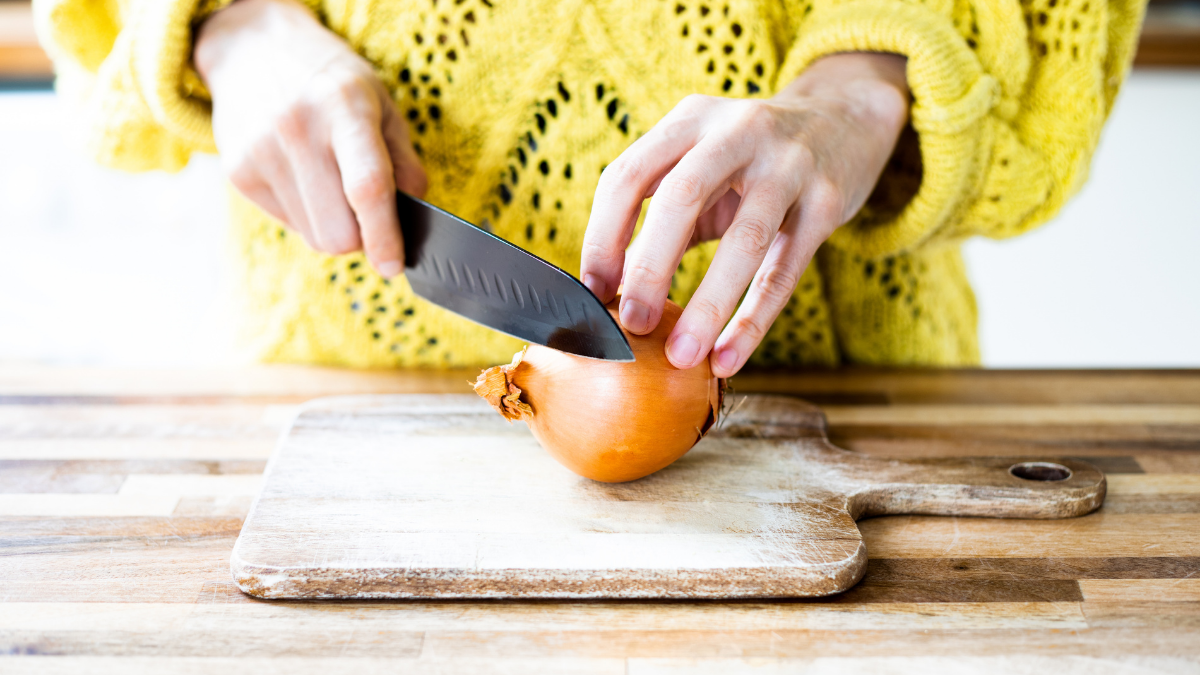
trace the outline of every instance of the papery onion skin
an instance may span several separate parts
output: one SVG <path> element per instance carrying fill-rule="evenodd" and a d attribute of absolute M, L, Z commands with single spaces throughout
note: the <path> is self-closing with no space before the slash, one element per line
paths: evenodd
<path fill-rule="evenodd" d="M 511 419 L 524 419 L 541 445 L 559 462 L 581 476 L 603 482 L 624 482 L 644 477 L 671 464 L 693 447 L 716 422 L 720 412 L 723 381 L 713 376 L 708 359 L 688 370 L 677 369 L 665 357 L 665 341 L 683 311 L 679 306 L 668 302 L 657 329 L 645 336 L 627 334 L 636 362 L 625 363 L 587 359 L 537 345 L 529 346 L 515 367 L 504 367 L 510 388 L 514 386 L 533 413 L 500 411 Z M 616 317 L 619 298 L 609 305 L 609 312 Z M 481 385 L 488 374 L 496 376 L 495 368 L 480 376 Z M 488 396 L 476 385 L 479 394 Z"/>

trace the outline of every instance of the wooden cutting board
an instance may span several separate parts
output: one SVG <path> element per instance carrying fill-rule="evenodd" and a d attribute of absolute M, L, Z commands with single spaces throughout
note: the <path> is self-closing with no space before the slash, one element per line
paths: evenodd
<path fill-rule="evenodd" d="M 887 460 L 839 449 L 827 441 L 825 417 L 818 408 L 797 399 L 775 396 L 746 396 L 714 431 L 674 465 L 639 481 L 608 485 L 575 476 L 543 451 L 523 424 L 509 425 L 480 398 L 467 394 L 347 397 L 314 400 L 297 415 L 267 466 L 264 487 L 244 524 L 230 561 L 234 578 L 244 592 L 263 598 L 770 598 L 821 596 L 844 591 L 863 577 L 868 555 L 855 520 L 883 514 L 926 514 L 1021 518 L 1061 518 L 1087 514 L 1102 505 L 1106 486 L 1104 475 L 1088 463 L 1070 459 L 1002 458 Z"/>

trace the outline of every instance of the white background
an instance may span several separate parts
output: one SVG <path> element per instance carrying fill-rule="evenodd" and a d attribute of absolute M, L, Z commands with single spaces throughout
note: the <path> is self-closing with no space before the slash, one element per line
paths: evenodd
<path fill-rule="evenodd" d="M 182 174 L 127 175 L 93 166 L 67 144 L 69 125 L 49 93 L 0 93 L 0 362 L 142 366 L 211 365 L 243 360 L 233 347 L 225 229 L 225 192 L 216 158 L 201 155 Z M 1200 367 L 1200 71 L 1136 71 L 1128 81 L 1106 130 L 1087 186 L 1056 220 L 1035 233 L 1004 242 L 973 240 L 964 248 L 981 309 L 981 336 L 985 366 L 999 367 Z"/>

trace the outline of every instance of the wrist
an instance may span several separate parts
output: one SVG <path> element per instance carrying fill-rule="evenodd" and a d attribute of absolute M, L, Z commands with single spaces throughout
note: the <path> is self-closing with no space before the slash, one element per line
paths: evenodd
<path fill-rule="evenodd" d="M 905 70 L 907 59 L 897 54 L 866 52 L 850 52 L 829 55 L 814 62 L 799 76 L 778 93 L 776 98 L 784 101 L 796 98 L 818 98 L 837 103 L 847 113 L 894 138 L 908 121 L 910 97 Z"/>
<path fill-rule="evenodd" d="M 307 7 L 293 0 L 237 0 L 226 7 L 208 16 L 198 27 L 193 50 L 193 64 L 207 86 L 212 87 L 211 78 L 227 64 L 240 62 L 244 65 L 254 52 L 265 55 L 272 49 L 272 43 L 278 43 L 281 37 L 302 27 L 303 22 L 317 23 L 317 19 Z"/>

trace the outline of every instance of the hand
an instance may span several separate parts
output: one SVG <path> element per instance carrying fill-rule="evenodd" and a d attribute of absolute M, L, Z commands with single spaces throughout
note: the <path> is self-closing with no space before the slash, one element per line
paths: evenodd
<path fill-rule="evenodd" d="M 213 98 L 213 129 L 225 171 L 235 188 L 298 234 L 314 249 L 335 255 L 364 249 L 369 261 L 386 278 L 403 271 L 403 249 L 395 201 L 395 187 L 423 196 L 427 179 L 408 138 L 408 131 L 387 92 L 369 64 L 320 23 L 307 8 L 293 0 L 241 0 L 205 20 L 198 33 L 193 59 Z"/>
<path fill-rule="evenodd" d="M 822 58 L 771 100 L 730 99 L 696 95 L 688 97 L 606 168 L 600 179 L 583 245 L 581 279 L 602 301 L 609 302 L 623 282 L 619 316 L 623 327 L 635 334 L 648 334 L 659 322 L 674 273 L 686 249 L 702 240 L 721 239 L 712 264 L 667 341 L 667 358 L 678 368 L 691 368 L 713 353 L 711 363 L 716 376 L 729 377 L 741 368 L 784 307 L 818 246 L 860 209 L 872 191 L 906 122 L 909 100 L 903 56 L 851 52 Z M 653 196 L 640 236 L 626 252 L 644 198 Z"/>

